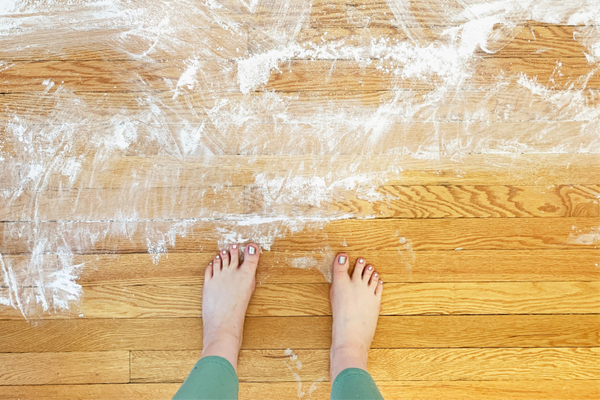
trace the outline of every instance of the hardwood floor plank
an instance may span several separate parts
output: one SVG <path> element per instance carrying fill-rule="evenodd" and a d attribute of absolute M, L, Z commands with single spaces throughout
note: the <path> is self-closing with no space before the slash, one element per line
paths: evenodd
<path fill-rule="evenodd" d="M 70 124 L 59 128 L 68 134 L 70 125 L 76 125 L 81 135 L 72 138 L 75 144 L 96 139 L 107 131 L 112 132 L 122 123 L 132 123 L 142 136 L 156 131 L 204 124 L 210 135 L 221 135 L 227 144 L 214 154 L 225 154 L 229 147 L 250 152 L 254 147 L 237 145 L 228 135 L 241 136 L 249 129 L 272 151 L 276 148 L 281 156 L 293 150 L 285 146 L 293 137 L 306 147 L 301 154 L 308 154 L 318 144 L 310 141 L 315 136 L 322 139 L 322 132 L 327 128 L 343 146 L 335 148 L 336 154 L 356 153 L 357 144 L 343 137 L 361 138 L 372 133 L 371 121 L 376 110 L 393 108 L 398 112 L 385 117 L 390 124 L 388 130 L 380 132 L 376 144 L 399 146 L 394 140 L 406 142 L 407 150 L 418 153 L 431 144 L 426 140 L 432 135 L 441 140 L 461 139 L 462 148 L 467 142 L 463 137 L 468 133 L 473 146 L 493 150 L 496 141 L 509 147 L 511 140 L 530 145 L 535 149 L 558 152 L 564 144 L 574 148 L 577 139 L 586 138 L 591 144 L 597 123 L 595 110 L 600 104 L 600 91 L 591 89 L 585 91 L 567 90 L 561 92 L 561 99 L 574 102 L 572 107 L 564 107 L 561 102 L 547 99 L 518 84 L 509 83 L 504 92 L 449 89 L 443 95 L 436 91 L 408 92 L 393 90 L 286 92 L 256 92 L 244 96 L 238 93 L 213 93 L 189 91 L 175 97 L 171 92 L 71 92 L 52 90 L 46 93 L 42 84 L 37 92 L 13 93 L 0 96 L 0 107 L 5 110 L 0 116 L 2 122 L 14 122 L 17 116 L 19 124 L 27 125 L 31 132 L 41 131 L 47 123 Z M 253 118 L 241 127 L 234 117 L 240 107 L 247 107 Z M 287 121 L 273 120 L 273 107 L 286 115 Z M 328 115 L 341 121 L 331 126 L 329 119 L 315 119 L 315 115 Z M 373 143 L 363 142 L 359 154 L 364 154 L 364 145 L 377 150 Z M 11 139 L 10 125 L 2 125 L 3 132 Z M 403 105 L 408 102 L 414 106 L 407 114 Z M 582 113 L 579 103 L 586 106 L 590 113 Z M 413 148 L 416 143 L 424 144 L 423 149 Z M 350 123 L 342 119 L 352 117 Z M 528 148 L 518 148 L 523 153 Z"/>
<path fill-rule="evenodd" d="M 140 92 L 157 91 L 170 91 L 176 87 L 183 72 L 189 68 L 193 69 L 192 76 L 202 82 L 202 90 L 209 92 L 215 91 L 220 92 L 237 91 L 235 63 L 228 61 L 198 60 L 191 66 L 185 61 L 169 61 L 159 62 L 137 61 L 115 61 L 95 60 L 93 61 L 50 61 L 28 62 L 12 62 L 2 70 L 3 79 L 0 83 L 0 93 L 17 93 L 37 91 L 41 91 L 47 87 L 42 83 L 49 78 L 53 82 L 55 87 L 74 92 L 84 91 L 107 92 L 136 91 Z"/>
<path fill-rule="evenodd" d="M 598 347 L 600 343 L 600 315 L 531 315 L 467 316 L 380 316 L 372 348 L 409 348 L 558 347 Z M 17 320 L 0 320 L 0 352 L 84 352 L 128 350 L 198 350 L 202 348 L 202 318 L 140 319 L 105 319 L 40 320 L 23 321 Z M 331 317 L 247 317 L 245 323 L 242 349 L 328 349 L 331 344 Z"/>
<path fill-rule="evenodd" d="M 178 219 L 213 218 L 229 214 L 244 215 L 243 187 L 231 187 L 221 190 L 214 188 L 201 188 L 179 189 L 175 197 L 171 188 L 156 188 L 145 190 L 134 187 L 118 189 L 91 189 L 24 191 L 12 201 L 0 206 L 0 221 L 65 221 L 88 220 L 112 220 L 116 218 L 147 219 Z M 119 205 L 118 212 L 114 206 Z"/>
<path fill-rule="evenodd" d="M 416 315 L 433 314 L 437 315 L 504 314 L 597 314 L 600 310 L 600 282 L 515 282 L 493 283 L 478 282 L 474 283 L 385 283 L 380 315 Z M 135 286 L 105 285 L 84 287 L 83 297 L 78 306 L 78 310 L 66 311 L 57 310 L 46 316 L 40 305 L 37 314 L 47 319 L 80 318 L 80 313 L 87 318 L 152 318 L 201 317 L 201 285 L 157 285 Z M 258 284 L 247 310 L 247 316 L 330 316 L 329 284 Z M 22 319 L 21 312 L 13 308 L 1 307 L 0 319 Z M 31 297 L 36 293 L 34 288 L 22 288 L 24 295 L 31 291 Z M 1 294 L 9 289 L 0 289 Z"/>
<path fill-rule="evenodd" d="M 367 89 L 374 90 L 388 90 L 392 88 L 400 88 L 406 90 L 430 90 L 440 85 L 443 81 L 437 76 L 430 76 L 426 79 L 421 78 L 398 78 L 404 68 L 401 64 L 385 61 L 378 62 L 373 66 L 359 67 L 359 62 L 339 60 L 329 61 L 322 60 L 316 61 L 297 60 L 289 62 L 289 67 L 272 74 L 268 82 L 259 89 L 279 91 L 333 91 L 351 90 L 358 91 Z M 481 59 L 475 64 L 473 73 L 465 83 L 463 87 L 485 89 L 495 87 L 498 83 L 498 76 L 518 76 L 522 74 L 531 78 L 540 84 L 558 90 L 570 88 L 582 89 L 587 88 L 600 88 L 600 74 L 591 68 L 585 57 L 546 60 L 537 58 L 507 58 Z M 557 74 L 557 61 L 561 65 Z"/>
<path fill-rule="evenodd" d="M 284 156 L 216 156 L 209 159 L 200 158 L 150 157 L 122 157 L 116 155 L 107 159 L 83 159 L 79 174 L 73 178 L 53 169 L 45 172 L 43 185 L 45 189 L 72 188 L 122 188 L 143 182 L 146 187 L 204 187 L 214 185 L 236 186 L 256 184 L 257 175 L 270 179 L 279 178 L 285 183 L 289 173 L 293 170 L 295 179 L 302 179 L 317 176 L 330 176 L 337 180 L 349 177 L 376 176 L 388 185 L 503 185 L 526 186 L 561 185 L 598 185 L 597 167 L 600 163 L 600 154 L 528 154 L 517 157 L 513 155 L 483 154 L 463 155 L 459 162 L 446 154 L 431 154 L 440 159 L 424 160 L 409 156 L 372 155 Z M 25 177 L 30 173 L 31 166 L 18 160 L 6 159 L 0 175 L 0 189 L 12 191 L 35 188 L 42 183 Z M 312 168 L 301 169 L 300 165 L 308 165 Z M 204 176 L 200 182 L 198 176 Z M 400 164 L 402 171 L 397 169 Z"/>
<path fill-rule="evenodd" d="M 309 252 L 315 250 L 322 251 L 326 248 L 328 253 L 367 251 L 407 251 L 412 258 L 412 252 L 441 250 L 450 251 L 473 250 L 526 250 L 597 249 L 599 244 L 598 233 L 599 218 L 468 218 L 415 220 L 411 219 L 346 219 L 313 226 L 309 225 L 302 231 L 279 238 L 270 246 L 270 250 L 280 252 L 290 249 Z M 105 253 L 145 253 L 152 250 L 147 240 L 147 232 L 156 232 L 157 237 L 164 240 L 169 252 L 182 252 L 215 251 L 220 238 L 218 228 L 236 226 L 229 222 L 184 220 L 174 226 L 172 221 L 139 221 L 59 222 L 31 223 L 24 222 L 0 222 L 0 254 L 20 254 L 29 253 L 33 247 L 28 238 L 61 236 L 61 246 L 68 246 L 74 254 Z M 275 221 L 273 228 L 288 232 Z M 73 239 L 72 232 L 82 232 Z M 175 236 L 166 242 L 165 235 Z M 247 234 L 252 238 L 253 231 Z M 46 251 L 52 251 L 50 246 Z"/>
<path fill-rule="evenodd" d="M 600 185 L 545 187 L 481 186 L 384 186 L 374 190 L 381 200 L 367 200 L 354 190 L 341 191 L 318 205 L 287 204 L 275 202 L 271 196 L 265 196 L 264 188 L 250 188 L 246 191 L 245 202 L 247 213 L 266 216 L 275 214 L 296 215 L 351 214 L 357 217 L 394 218 L 447 218 L 476 217 L 480 218 L 493 217 L 499 218 L 514 217 L 600 217 Z"/>
<path fill-rule="evenodd" d="M 152 38 L 138 35 L 129 28 L 72 29 L 72 28 L 35 29 L 29 33 L 21 32 L 17 35 L 0 37 L 0 60 L 11 61 L 86 61 L 95 60 L 114 61 L 147 59 L 152 58 L 156 60 L 169 59 L 185 59 L 192 56 L 199 60 L 212 59 L 230 59 L 247 56 L 247 35 L 222 28 L 212 27 L 203 24 L 190 27 L 170 27 L 165 37 Z M 26 42 L 28 46 L 21 46 Z M 168 45 L 164 42 L 169 41 Z"/>
<path fill-rule="evenodd" d="M 458 399 L 503 400 L 508 398 L 516 400 L 529 400 L 533 398 L 541 400 L 596 400 L 600 394 L 600 387 L 597 380 L 549 381 L 512 381 L 402 381 L 398 382 L 388 381 L 380 381 L 376 383 L 385 398 L 391 400 L 445 400 L 449 398 Z M 76 400 L 92 399 L 103 400 L 112 400 L 116 398 L 123 400 L 145 400 L 168 399 L 179 389 L 181 383 L 166 383 L 164 384 L 131 384 L 75 385 L 19 386 L 0 386 L 0 398 L 7 400 L 62 400 L 66 398 Z M 298 400 L 298 384 L 290 382 L 240 382 L 239 393 L 241 399 L 286 400 Z M 302 389 L 307 399 L 322 399 L 329 397 L 330 387 L 327 382 L 309 382 L 302 382 Z"/>
<path fill-rule="evenodd" d="M 162 62 L 132 61 L 97 61 L 60 61 L 14 62 L 2 70 L 4 78 L 0 85 L 0 93 L 15 93 L 40 91 L 46 88 L 43 82 L 50 76 L 55 85 L 74 92 L 86 91 L 107 92 L 136 91 L 140 92 L 155 91 L 172 91 L 177 85 L 182 73 L 190 67 L 186 62 L 175 60 L 166 60 Z M 259 89 L 278 91 L 335 91 L 388 90 L 392 88 L 407 90 L 433 90 L 441 81 L 439 77 L 433 76 L 425 80 L 414 78 L 400 79 L 393 71 L 402 71 L 403 66 L 397 62 L 381 61 L 375 66 L 361 66 L 359 61 L 297 60 L 288 62 L 290 66 L 272 74 L 268 82 Z M 474 73 L 463 87 L 484 89 L 497 87 L 499 75 L 518 76 L 523 73 L 542 85 L 547 85 L 554 89 L 600 89 L 600 74 L 592 68 L 585 57 L 575 58 L 548 59 L 532 58 L 507 58 L 481 59 L 474 64 Z M 236 66 L 232 61 L 195 61 L 191 75 L 201 83 L 202 90 L 208 92 L 239 92 Z"/>
<path fill-rule="evenodd" d="M 28 353 L 0 353 L 0 385 L 35 385 L 54 384 L 115 383 L 125 383 L 129 381 L 129 353 L 125 351 L 113 352 Z"/>
<path fill-rule="evenodd" d="M 403 29 L 395 27 L 354 27 L 350 24 L 343 27 L 330 26 L 301 29 L 296 39 L 299 46 L 304 50 L 325 48 L 330 51 L 315 52 L 315 59 L 352 59 L 356 57 L 378 59 L 378 54 L 372 50 L 373 43 L 385 43 L 388 47 L 401 44 L 426 46 L 430 44 L 444 43 L 444 32 L 447 27 L 424 27 Z M 542 58 L 571 57 L 580 57 L 589 50 L 573 37 L 579 33 L 580 27 L 560 25 L 541 25 L 529 24 L 525 26 L 518 26 L 500 37 L 489 40 L 487 49 L 492 53 L 485 52 L 479 48 L 475 51 L 478 57 L 538 57 Z M 260 54 L 270 41 L 261 28 L 251 28 L 248 41 L 250 55 Z M 352 56 L 347 52 L 335 50 L 344 48 L 352 48 Z M 590 31 L 590 40 L 596 40 L 598 34 Z"/>
<path fill-rule="evenodd" d="M 599 348 L 581 349 L 532 349 L 513 348 L 509 349 L 383 349 L 371 350 L 369 354 L 369 371 L 375 381 L 441 381 L 471 380 L 486 381 L 519 380 L 563 380 L 596 379 L 600 373 L 600 352 Z M 303 381 L 328 380 L 329 360 L 329 350 L 292 350 L 295 360 L 290 360 L 290 355 L 286 355 L 284 350 L 241 350 L 238 366 L 239 381 L 250 382 L 256 381 L 291 382 L 295 381 L 294 373 L 298 374 Z M 200 351 L 133 351 L 131 363 L 131 382 L 182 382 L 200 356 Z M 296 359 L 301 362 L 302 368 L 296 368 L 295 363 Z"/>
<path fill-rule="evenodd" d="M 395 218 L 455 218 L 600 217 L 600 185 L 560 185 L 553 187 L 493 186 L 384 186 L 374 190 L 381 200 L 368 200 L 353 190 L 341 191 L 317 205 L 295 205 L 276 202 L 260 188 L 229 187 L 224 189 L 212 188 L 199 188 L 179 189 L 176 198 L 170 188 L 152 188 L 141 191 L 137 188 L 107 189 L 24 190 L 15 198 L 0 207 L 0 222 L 107 220 L 119 218 L 143 219 L 177 219 L 212 218 L 228 214 L 243 215 L 248 214 L 265 216 L 278 215 L 330 216 L 351 214 L 356 217 Z M 119 211 L 115 212 L 114 204 L 121 204 Z"/>
<path fill-rule="evenodd" d="M 387 251 L 363 251 L 359 254 L 375 266 L 388 283 L 399 282 L 490 282 L 515 281 L 600 281 L 600 269 L 596 266 L 600 257 L 600 250 L 583 249 L 579 250 L 514 250 L 432 251 L 409 252 Z M 204 269 L 214 256 L 213 252 L 207 251 L 199 254 L 173 253 L 161 258 L 156 267 L 152 254 L 114 254 L 80 255 L 74 257 L 73 263 L 86 265 L 80 272 L 77 283 L 84 286 L 111 284 L 115 285 L 180 284 L 202 284 L 204 275 Z M 317 267 L 331 264 L 333 256 L 319 251 L 307 252 L 290 251 L 286 252 L 269 251 L 262 254 L 256 278 L 261 284 L 296 283 L 325 283 L 326 279 Z M 27 255 L 15 256 L 4 256 L 4 262 L 10 264 L 16 274 L 27 274 Z M 56 258 L 49 258 L 48 268 L 55 268 Z M 314 267 L 297 268 L 304 262 L 313 262 Z"/>

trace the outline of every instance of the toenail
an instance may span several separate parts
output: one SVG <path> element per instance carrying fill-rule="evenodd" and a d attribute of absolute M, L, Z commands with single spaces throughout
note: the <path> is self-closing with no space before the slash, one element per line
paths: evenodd
<path fill-rule="evenodd" d="M 224 256 L 226 254 L 226 250 L 223 250 L 222 253 Z"/>
<path fill-rule="evenodd" d="M 211 262 L 210 261 L 209 266 L 214 264 Z"/>
<path fill-rule="evenodd" d="M 234 244 L 233 246 L 232 244 L 232 248 L 235 249 L 237 248 L 237 245 Z"/>
<path fill-rule="evenodd" d="M 346 261 L 346 257 L 344 256 L 339 256 L 339 264 L 344 264 Z"/>
<path fill-rule="evenodd" d="M 379 284 L 383 285 L 383 281 L 381 280 L 379 280 Z"/>
<path fill-rule="evenodd" d="M 218 259 L 221 257 L 218 255 L 217 254 L 215 258 Z"/>
<path fill-rule="evenodd" d="M 254 255 L 256 251 L 256 250 L 253 246 L 249 246 L 248 248 L 248 252 L 250 255 Z"/>
<path fill-rule="evenodd" d="M 378 273 L 375 273 L 374 275 L 375 279 L 378 275 Z"/>
<path fill-rule="evenodd" d="M 369 266 L 368 269 L 370 271 L 374 268 L 371 266 Z"/>
<path fill-rule="evenodd" d="M 364 262 L 364 260 L 363 259 L 359 259 L 359 263 L 363 264 Z"/>

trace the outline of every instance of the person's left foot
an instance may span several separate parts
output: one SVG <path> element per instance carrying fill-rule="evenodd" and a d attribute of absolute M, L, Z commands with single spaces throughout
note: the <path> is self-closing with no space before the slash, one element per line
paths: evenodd
<path fill-rule="evenodd" d="M 239 265 L 239 246 L 234 244 L 229 246 L 229 251 L 222 250 L 206 268 L 202 299 L 203 335 L 203 347 L 202 356 L 219 356 L 228 360 L 237 371 L 237 361 L 242 339 L 244 320 L 249 301 L 255 289 L 255 276 L 259 258 L 259 250 L 257 245 L 249 244 L 245 250 L 243 263 Z"/>

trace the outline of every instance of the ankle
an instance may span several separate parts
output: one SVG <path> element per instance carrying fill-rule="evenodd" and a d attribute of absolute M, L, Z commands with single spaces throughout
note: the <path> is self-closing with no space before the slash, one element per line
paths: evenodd
<path fill-rule="evenodd" d="M 330 353 L 330 378 L 332 383 L 340 372 L 349 368 L 358 368 L 367 371 L 368 350 L 362 346 L 358 345 L 341 345 L 343 346 L 332 347 Z"/>
<path fill-rule="evenodd" d="M 241 339 L 232 334 L 222 332 L 219 336 L 209 334 L 204 336 L 203 340 L 202 357 L 213 356 L 218 356 L 224 358 L 230 362 L 237 372 L 237 362 L 241 343 Z"/>

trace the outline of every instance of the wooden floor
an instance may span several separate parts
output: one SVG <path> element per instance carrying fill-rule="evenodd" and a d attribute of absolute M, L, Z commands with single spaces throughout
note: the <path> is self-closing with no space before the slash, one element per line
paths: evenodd
<path fill-rule="evenodd" d="M 21 238 L 67 229 L 60 221 L 107 233 L 90 242 L 64 234 L 64 241 L 74 252 L 73 264 L 83 263 L 77 283 L 83 286 L 83 298 L 68 311 L 37 314 L 26 321 L 18 309 L 0 305 L 0 399 L 164 399 L 172 397 L 202 352 L 201 297 L 204 267 L 218 249 L 216 234 L 221 213 L 247 215 L 287 214 L 353 216 L 282 235 L 262 255 L 255 292 L 248 310 L 239 365 L 240 399 L 326 399 L 330 389 L 328 373 L 331 320 L 327 274 L 315 268 L 292 268 L 293 261 L 307 257 L 323 261 L 340 250 L 375 264 L 385 283 L 381 315 L 369 359 L 369 370 L 386 399 L 600 399 L 600 153 L 578 152 L 572 143 L 591 140 L 580 135 L 581 116 L 552 112 L 542 101 L 523 104 L 496 91 L 490 99 L 481 94 L 495 86 L 498 72 L 525 73 L 544 85 L 552 80 L 556 90 L 568 92 L 584 88 L 590 108 L 599 103 L 600 74 L 593 72 L 585 82 L 574 79 L 594 71 L 573 36 L 575 26 L 526 23 L 494 55 L 481 51 L 469 91 L 460 92 L 461 114 L 470 114 L 469 103 L 499 116 L 503 104 L 517 105 L 509 119 L 474 123 L 465 134 L 459 122 L 441 116 L 450 110 L 436 109 L 438 121 L 425 109 L 382 136 L 380 152 L 363 153 L 361 142 L 346 141 L 343 152 L 323 152 L 318 139 L 303 141 L 305 153 L 282 152 L 283 146 L 293 142 L 295 134 L 273 127 L 273 110 L 267 110 L 258 122 L 264 126 L 264 146 L 255 151 L 239 142 L 243 129 L 216 138 L 211 159 L 170 157 L 156 144 L 147 144 L 139 154 L 132 147 L 100 168 L 87 156 L 75 182 L 57 171 L 48 171 L 43 188 L 25 183 L 17 199 L 0 207 L 0 252 L 5 263 L 17 266 L 30 260 L 34 244 Z M 120 27 L 107 27 L 74 32 L 52 27 L 38 30 L 40 46 L 16 46 L 8 36 L 0 40 L 0 132 L 3 158 L 0 189 L 13 190 L 17 185 L 19 146 L 11 128 L 13 111 L 18 110 L 23 125 L 50 126 L 49 119 L 73 124 L 79 128 L 69 145 L 72 152 L 90 155 L 89 143 L 107 127 L 102 122 L 114 115 L 150 106 L 136 101 L 146 92 L 166 108 L 160 123 L 176 125 L 182 117 L 202 124 L 215 98 L 190 91 L 176 99 L 170 81 L 177 82 L 189 63 L 184 56 L 154 54 L 154 61 L 123 57 L 109 40 Z M 223 97 L 240 98 L 271 90 L 289 99 L 287 113 L 302 118 L 336 105 L 376 106 L 395 95 L 391 76 L 349 60 L 294 59 L 272 73 L 268 82 L 244 96 L 236 84 L 235 69 L 222 67 L 240 54 L 252 55 L 266 39 L 248 28 L 244 48 L 221 40 L 224 27 L 203 25 L 210 54 L 220 53 L 221 59 L 198 58 L 205 82 L 214 81 Z M 325 176 L 334 165 L 349 165 L 357 156 L 365 173 L 375 166 L 401 165 L 402 174 L 390 175 L 377 190 L 382 196 L 370 202 L 351 190 L 316 207 L 299 204 L 266 204 L 254 181 L 257 173 L 287 171 L 305 162 L 311 168 L 294 170 L 298 175 Z M 325 32 L 361 46 L 377 35 L 395 38 L 407 34 L 389 22 L 391 13 L 383 1 L 374 1 L 360 7 L 345 1 L 313 1 L 311 16 L 297 36 L 304 46 L 321 39 Z M 434 129 L 464 140 L 506 139 L 516 135 L 537 150 L 516 155 L 469 152 L 457 163 L 449 153 L 432 160 L 412 156 Z M 159 261 L 148 250 L 146 233 L 180 219 L 203 218 L 187 224 L 185 232 Z M 143 224 L 129 232 L 105 227 L 132 209 Z M 406 79 L 401 86 L 414 97 L 435 89 L 436 82 Z M 40 91 L 42 81 L 48 78 L 65 88 L 59 117 L 53 109 L 58 93 Z M 429 25 L 445 24 L 442 10 L 416 15 Z M 385 155 L 384 150 L 402 140 L 409 152 L 398 156 Z M 555 132 L 537 143 L 536 133 L 551 120 Z M 40 268 L 55 268 L 59 254 L 44 254 Z M 190 29 L 191 40 L 173 43 L 174 52 L 185 54 L 195 35 Z M 78 119 L 75 97 L 88 103 L 84 120 Z M 135 197 L 132 177 L 145 184 L 143 197 Z M 185 189 L 183 201 L 168 194 Z M 555 74 L 557 61 L 564 63 L 563 74 Z M 25 285 L 20 290 L 34 294 L 36 288 Z M 547 152 L 564 144 L 569 151 Z M 349 23 L 369 20 L 360 27 Z"/>

